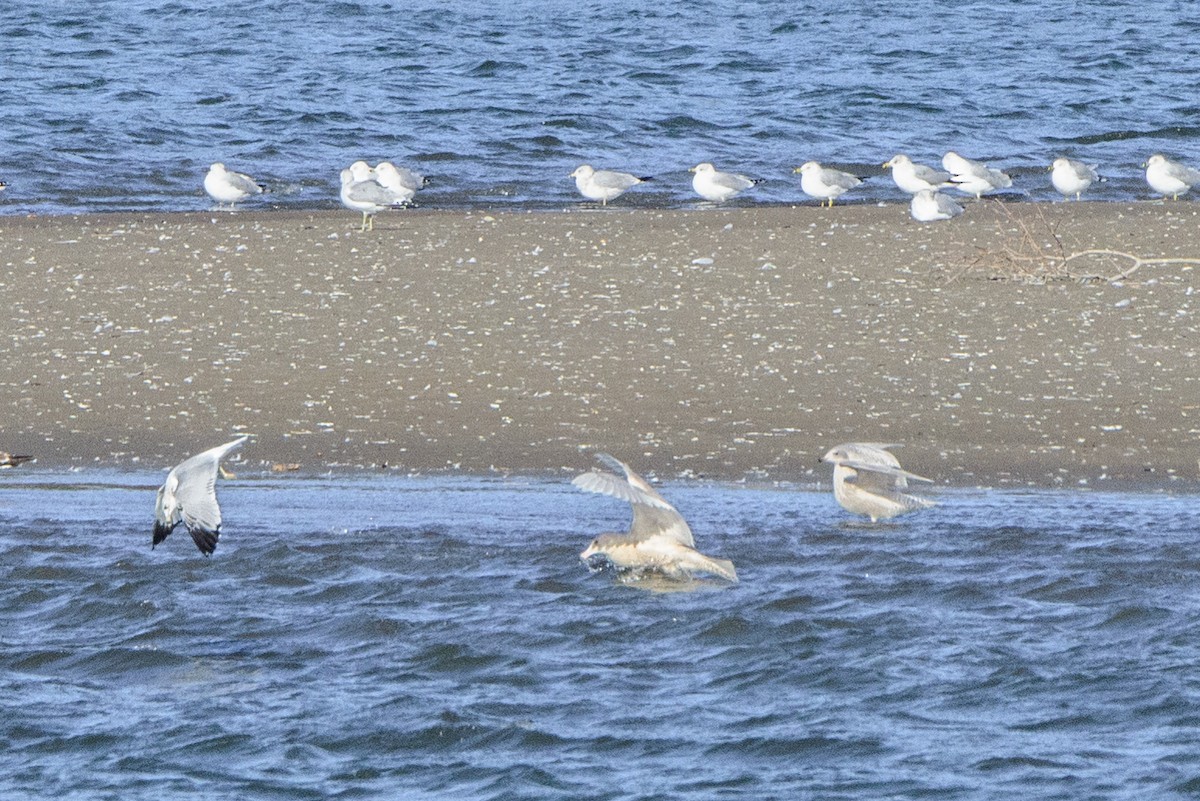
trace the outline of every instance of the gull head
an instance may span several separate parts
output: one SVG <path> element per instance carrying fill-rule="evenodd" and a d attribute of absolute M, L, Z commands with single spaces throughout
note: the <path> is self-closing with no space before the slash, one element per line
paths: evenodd
<path fill-rule="evenodd" d="M 1162 154 L 1153 154 L 1148 158 L 1146 162 L 1141 165 L 1142 167 L 1146 168 L 1164 165 L 1167 160 Z"/>
<path fill-rule="evenodd" d="M 365 161 L 359 160 L 350 165 L 349 169 L 353 177 L 354 181 L 359 182 L 373 180 L 375 172 Z"/>
<path fill-rule="evenodd" d="M 715 172 L 715 167 L 710 163 L 704 162 L 706 163 L 701 163 L 690 169 L 689 172 L 700 174 L 705 173 L 711 173 Z"/>
<path fill-rule="evenodd" d="M 798 167 L 793 170 L 794 173 L 806 174 L 820 169 L 819 163 L 814 161 L 809 161 Z"/>
<path fill-rule="evenodd" d="M 836 446 L 825 453 L 819 460 L 819 462 L 826 463 L 839 464 L 845 462 L 850 458 L 848 453 L 843 446 Z"/>
<path fill-rule="evenodd" d="M 581 178 L 586 179 L 593 175 L 595 171 L 591 165 L 585 164 L 576 168 L 568 177 L 575 178 Z"/>
<path fill-rule="evenodd" d="M 621 535 L 611 534 L 601 534 L 591 541 L 587 547 L 580 554 L 580 559 L 591 567 L 596 564 L 602 564 L 606 561 L 611 561 L 609 554 L 610 548 L 614 546 Z"/>

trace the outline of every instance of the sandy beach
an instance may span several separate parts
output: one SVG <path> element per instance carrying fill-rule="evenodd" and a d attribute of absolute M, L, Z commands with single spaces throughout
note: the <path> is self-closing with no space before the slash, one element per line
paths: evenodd
<path fill-rule="evenodd" d="M 504 213 L 412 210 L 380 215 L 373 232 L 359 232 L 357 216 L 343 211 L 109 215 L 0 219 L 0 284 L 8 323 L 0 344 L 0 450 L 35 454 L 37 467 L 105 465 L 158 469 L 243 432 L 255 435 L 244 455 L 248 467 L 295 463 L 309 471 L 345 468 L 551 474 L 590 466 L 589 449 L 605 449 L 657 476 L 802 483 L 827 479 L 818 456 L 847 439 L 894 442 L 906 467 L 952 486 L 1178 484 L 1200 476 L 1200 345 L 1194 288 L 1200 266 L 1183 262 L 1146 264 L 1119 281 L 1014 276 L 999 254 L 1036 247 L 1106 248 L 1154 258 L 1200 258 L 1200 204 L 982 203 L 949 223 L 919 225 L 901 205 Z M 1082 260 L 1073 269 L 1113 276 L 1130 262 Z"/>

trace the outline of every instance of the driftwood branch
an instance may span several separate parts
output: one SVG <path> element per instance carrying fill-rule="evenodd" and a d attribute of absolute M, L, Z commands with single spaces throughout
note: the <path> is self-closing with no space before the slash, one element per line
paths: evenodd
<path fill-rule="evenodd" d="M 1008 236 L 999 248 L 979 249 L 977 257 L 949 276 L 952 280 L 974 269 L 983 269 L 992 277 L 1003 280 L 1013 280 L 1042 283 L 1057 280 L 1117 282 L 1126 279 L 1143 266 L 1167 264 L 1200 264 L 1200 258 L 1166 257 L 1145 257 L 1119 250 L 1100 248 L 1069 250 L 1058 230 L 1058 222 L 1050 220 L 1042 209 L 1032 210 L 1027 206 L 1021 207 L 1028 212 L 1019 216 L 999 201 L 992 202 L 1004 215 L 1004 229 Z M 1097 271 L 1085 272 L 1076 268 L 1078 264 L 1098 261 L 1109 266 L 1116 272 Z"/>

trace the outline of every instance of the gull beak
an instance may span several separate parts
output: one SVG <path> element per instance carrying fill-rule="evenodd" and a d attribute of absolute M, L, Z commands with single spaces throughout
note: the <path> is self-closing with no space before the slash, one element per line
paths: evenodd
<path fill-rule="evenodd" d="M 795 173 L 800 173 L 801 171 L 801 167 L 795 167 L 792 172 Z"/>
<path fill-rule="evenodd" d="M 693 173 L 697 172 L 697 168 L 695 167 L 691 168 L 689 168 L 689 172 Z"/>

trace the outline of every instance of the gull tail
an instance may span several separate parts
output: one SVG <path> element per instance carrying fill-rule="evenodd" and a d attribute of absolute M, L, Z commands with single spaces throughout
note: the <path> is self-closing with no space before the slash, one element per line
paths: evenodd
<path fill-rule="evenodd" d="M 734 565 L 731 560 L 709 557 L 695 551 L 682 563 L 689 571 L 702 572 L 718 576 L 732 583 L 737 583 L 738 579 Z"/>

